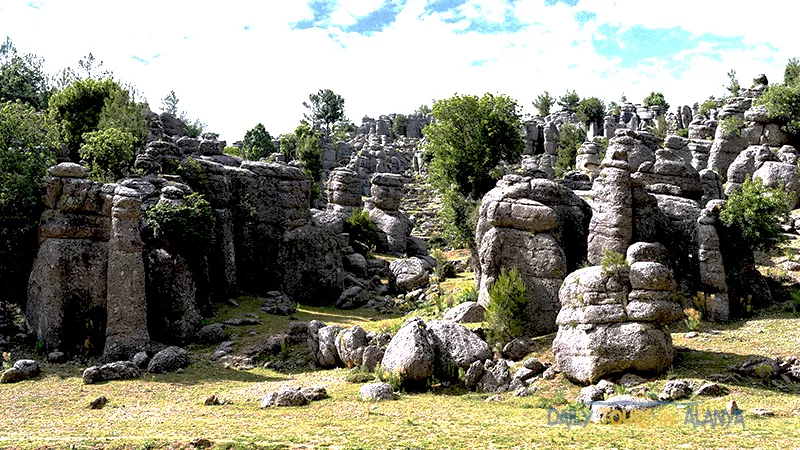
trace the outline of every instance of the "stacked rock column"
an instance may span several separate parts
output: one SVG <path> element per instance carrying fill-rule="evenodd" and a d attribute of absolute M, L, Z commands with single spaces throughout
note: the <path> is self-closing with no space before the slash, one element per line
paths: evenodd
<path fill-rule="evenodd" d="M 147 350 L 150 342 L 147 324 L 147 311 L 145 293 L 145 273 L 142 253 L 143 247 L 139 227 L 139 221 L 141 214 L 141 201 L 137 191 L 120 186 L 116 189 L 112 209 L 112 230 L 109 242 L 109 251 L 107 281 L 107 317 L 106 340 L 103 359 L 110 361 L 130 359 L 137 352 Z"/>
<path fill-rule="evenodd" d="M 728 293 L 728 289 L 718 233 L 716 232 L 717 215 L 724 201 L 718 200 L 709 202 L 703 210 L 698 220 L 698 226 L 697 230 L 699 250 L 700 280 L 703 291 L 703 297 L 708 302 L 706 306 L 710 313 L 711 320 L 720 322 L 730 320 L 730 307 Z"/>

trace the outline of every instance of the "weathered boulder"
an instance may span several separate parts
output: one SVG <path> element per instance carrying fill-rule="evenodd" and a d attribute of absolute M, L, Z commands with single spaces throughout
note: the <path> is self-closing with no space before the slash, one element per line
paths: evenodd
<path fill-rule="evenodd" d="M 0 377 L 0 383 L 14 383 L 34 378 L 38 376 L 41 372 L 40 364 L 37 361 L 33 360 L 22 359 L 15 362 L 12 367 L 4 371 Z"/>
<path fill-rule="evenodd" d="M 138 366 L 132 361 L 118 361 L 97 366 L 91 366 L 84 370 L 81 381 L 85 384 L 92 384 L 115 380 L 133 379 L 140 377 L 140 371 Z"/>
<path fill-rule="evenodd" d="M 184 349 L 176 346 L 171 346 L 155 354 L 149 363 L 147 369 L 148 373 L 168 373 L 177 371 L 177 370 L 186 368 L 191 362 L 188 352 Z"/>
<path fill-rule="evenodd" d="M 464 326 L 454 322 L 439 320 L 434 320 L 427 323 L 430 341 L 434 348 L 436 359 L 436 367 L 446 369 L 450 369 L 454 366 L 460 367 L 466 370 L 474 361 L 490 359 L 492 355 L 491 350 L 486 342 Z"/>
<path fill-rule="evenodd" d="M 204 344 L 217 344 L 226 340 L 228 336 L 223 325 L 218 323 L 205 325 L 197 332 L 195 340 L 199 343 Z"/>
<path fill-rule="evenodd" d="M 459 323 L 477 323 L 485 321 L 485 314 L 486 310 L 483 306 L 476 302 L 468 301 L 455 306 L 447 311 L 444 315 L 443 320 L 451 321 Z"/>
<path fill-rule="evenodd" d="M 800 173 L 796 164 L 789 164 L 781 162 L 775 162 L 769 161 L 764 163 L 753 173 L 753 178 L 758 178 L 762 180 L 765 187 L 772 188 L 779 188 L 788 194 L 789 200 L 790 208 L 794 209 L 797 205 L 798 201 L 798 195 L 800 192 Z"/>
<path fill-rule="evenodd" d="M 317 364 L 321 367 L 333 367 L 341 362 L 336 346 L 336 339 L 341 330 L 339 326 L 324 326 L 318 329 L 317 336 L 318 348 L 316 354 L 316 358 Z M 311 336 L 312 326 L 309 324 L 309 336 Z"/>
<path fill-rule="evenodd" d="M 338 334 L 335 340 L 335 347 L 341 361 L 348 368 L 358 367 L 362 365 L 364 351 L 368 344 L 366 332 L 359 326 L 357 325 L 351 328 L 343 330 Z"/>
<path fill-rule="evenodd" d="M 283 266 L 283 292 L 299 303 L 312 306 L 317 305 L 332 304 L 340 295 L 344 287 L 344 274 L 338 241 L 336 236 L 324 230 L 311 226 L 303 226 L 286 233 L 281 249 L 280 260 Z"/>
<path fill-rule="evenodd" d="M 425 323 L 418 317 L 407 320 L 391 341 L 387 347 L 381 364 L 382 368 L 401 376 L 404 381 L 414 385 L 422 383 L 434 374 L 435 362 L 435 352 L 434 347 L 431 343 Z"/>
<path fill-rule="evenodd" d="M 396 399 L 396 397 L 391 386 L 386 383 L 373 383 L 369 384 L 366 384 L 361 387 L 359 393 L 359 398 L 363 400 L 372 401 L 383 401 Z"/>
<path fill-rule="evenodd" d="M 407 238 L 413 229 L 413 225 L 409 218 L 403 212 L 397 211 L 388 211 L 378 208 L 374 208 L 369 211 L 370 218 L 378 230 L 378 250 L 387 252 L 396 255 L 401 255 L 406 252 Z"/>
<path fill-rule="evenodd" d="M 427 285 L 429 281 L 429 277 L 424 267 L 423 261 L 418 256 L 405 259 L 397 259 L 390 262 L 389 267 L 389 283 L 392 288 L 401 292 L 409 292 Z"/>

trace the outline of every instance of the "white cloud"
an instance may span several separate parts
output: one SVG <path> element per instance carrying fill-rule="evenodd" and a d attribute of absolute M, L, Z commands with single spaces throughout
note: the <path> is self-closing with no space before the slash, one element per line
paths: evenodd
<path fill-rule="evenodd" d="M 534 112 L 530 102 L 545 89 L 555 96 L 573 88 L 582 95 L 617 101 L 623 92 L 635 102 L 653 91 L 662 91 L 672 105 L 692 103 L 722 92 L 728 69 L 736 69 L 743 85 L 762 71 L 775 81 L 780 79 L 787 58 L 800 55 L 790 15 L 774 13 L 786 7 L 773 0 L 765 0 L 745 13 L 731 1 L 724 7 L 706 5 L 710 2 L 675 0 L 667 4 L 629 0 L 582 0 L 575 8 L 561 3 L 547 8 L 542 0 L 518 0 L 512 7 L 522 23 L 532 24 L 518 33 L 507 35 L 454 34 L 469 24 L 443 22 L 451 13 L 424 15 L 425 0 L 410 0 L 391 26 L 369 37 L 332 29 L 291 30 L 290 23 L 314 17 L 306 2 L 240 1 L 208 3 L 143 0 L 122 8 L 119 3 L 94 0 L 70 2 L 47 1 L 38 11 L 27 6 L 27 2 L 4 0 L 0 6 L 0 29 L 12 38 L 20 50 L 44 56 L 49 72 L 73 65 L 90 51 L 120 78 L 136 85 L 157 111 L 161 98 L 173 89 L 191 118 L 199 118 L 230 142 L 241 139 L 247 129 L 260 122 L 273 134 L 291 131 L 303 116 L 302 102 L 319 89 L 329 88 L 345 97 L 347 115 L 358 124 L 362 116 L 412 111 L 421 104 L 457 93 L 499 92 L 515 97 L 528 112 Z M 603 23 L 624 27 L 683 28 L 696 35 L 742 36 L 751 49 L 730 49 L 707 55 L 714 47 L 702 39 L 696 48 L 677 53 L 671 58 L 689 68 L 675 77 L 669 60 L 622 69 L 619 59 L 599 56 L 591 40 L 603 38 L 596 30 Z M 332 22 L 346 25 L 382 6 L 381 0 L 342 0 L 332 14 Z M 480 11 L 489 21 L 502 22 L 508 4 L 499 0 L 474 0 L 458 10 L 470 19 Z M 580 10 L 592 11 L 598 16 L 579 27 L 573 15 Z M 149 60 L 147 66 L 133 59 L 133 55 Z M 473 61 L 488 61 L 478 68 L 471 65 Z"/>

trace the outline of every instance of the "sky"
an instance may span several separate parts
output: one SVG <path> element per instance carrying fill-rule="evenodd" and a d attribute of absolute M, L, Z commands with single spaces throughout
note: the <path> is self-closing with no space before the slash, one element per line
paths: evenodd
<path fill-rule="evenodd" d="M 328 88 L 345 98 L 345 115 L 358 125 L 364 116 L 412 112 L 420 106 L 457 94 L 504 94 L 516 99 L 524 113 L 535 113 L 532 101 L 545 90 L 556 97 L 573 88 L 582 97 L 596 96 L 605 101 L 619 101 L 622 94 L 637 104 L 651 91 L 662 92 L 673 108 L 724 94 L 728 71 L 735 69 L 742 85 L 747 87 L 755 76 L 764 72 L 772 82 L 780 82 L 787 59 L 800 56 L 796 19 L 800 6 L 786 0 L 762 0 L 756 3 L 733 0 L 295 0 L 222 1 L 144 0 L 0 0 L 0 39 L 8 35 L 21 53 L 33 53 L 45 59 L 45 69 L 52 74 L 67 66 L 78 68 L 77 62 L 90 52 L 119 80 L 132 84 L 158 113 L 162 99 L 174 90 L 188 119 L 198 119 L 230 143 L 242 139 L 246 131 L 261 122 L 273 136 L 292 131 L 302 118 L 309 94 Z"/>

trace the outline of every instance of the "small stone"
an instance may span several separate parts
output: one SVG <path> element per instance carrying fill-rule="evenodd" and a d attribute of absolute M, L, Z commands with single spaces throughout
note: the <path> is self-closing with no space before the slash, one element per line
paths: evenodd
<path fill-rule="evenodd" d="M 698 335 L 698 333 L 694 331 L 690 331 L 692 332 L 689 332 L 684 336 L 688 339 L 692 339 L 697 337 Z"/>
<path fill-rule="evenodd" d="M 760 417 L 774 417 L 775 413 L 772 411 L 768 409 L 762 408 L 756 408 L 750 411 L 752 412 L 752 413 Z"/>
<path fill-rule="evenodd" d="M 728 394 L 728 389 L 716 383 L 706 383 L 694 390 L 694 394 L 700 396 L 714 397 L 718 397 L 723 396 Z"/>
<path fill-rule="evenodd" d="M 633 374 L 624 374 L 620 379 L 618 383 L 625 387 L 629 388 L 643 384 L 647 382 L 647 380 L 637 375 Z"/>
<path fill-rule="evenodd" d="M 277 398 L 277 392 L 270 392 L 263 397 L 260 406 L 262 408 L 268 408 L 274 406 Z"/>
<path fill-rule="evenodd" d="M 529 389 L 525 387 L 521 387 L 517 389 L 516 389 L 513 394 L 516 397 L 528 397 L 532 394 L 531 393 Z"/>
<path fill-rule="evenodd" d="M 193 447 L 198 448 L 207 448 L 212 446 L 213 444 L 209 439 L 198 437 L 199 438 L 194 438 L 190 443 Z"/>
<path fill-rule="evenodd" d="M 396 397 L 391 386 L 386 383 L 374 383 L 370 384 L 366 384 L 361 387 L 359 393 L 359 398 L 363 400 L 372 401 L 377 401 L 394 400 Z"/>
<path fill-rule="evenodd" d="M 102 395 L 97 397 L 90 402 L 90 409 L 102 409 L 108 402 L 107 398 Z"/>
<path fill-rule="evenodd" d="M 534 375 L 538 375 L 545 371 L 546 368 L 545 365 L 536 358 L 528 358 L 523 362 L 523 366 L 528 369 L 532 371 Z"/>

